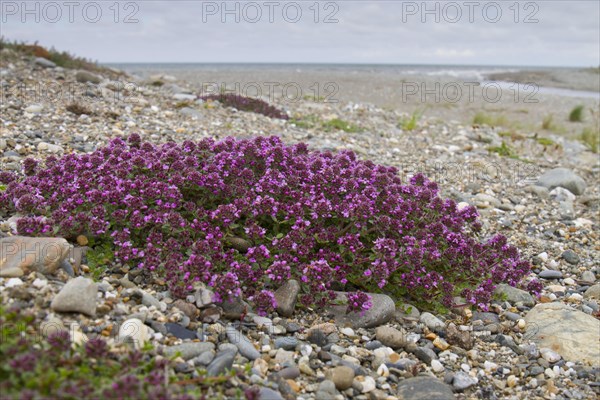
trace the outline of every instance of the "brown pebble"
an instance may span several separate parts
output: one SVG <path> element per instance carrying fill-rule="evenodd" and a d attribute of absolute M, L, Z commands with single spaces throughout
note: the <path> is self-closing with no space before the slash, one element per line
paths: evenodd
<path fill-rule="evenodd" d="M 76 239 L 78 245 L 83 246 L 87 246 L 89 242 L 86 236 L 82 235 L 78 235 Z"/>

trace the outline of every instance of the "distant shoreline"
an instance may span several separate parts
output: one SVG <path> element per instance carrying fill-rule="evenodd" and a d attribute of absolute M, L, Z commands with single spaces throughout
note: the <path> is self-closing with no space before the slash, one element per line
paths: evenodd
<path fill-rule="evenodd" d="M 488 82 L 492 81 L 523 84 L 533 83 L 539 87 L 565 89 L 576 91 L 589 92 L 586 97 L 593 93 L 600 93 L 600 72 L 598 68 L 568 67 L 491 66 L 465 65 L 427 65 L 361 64 L 330 64 L 308 63 L 107 63 L 106 66 L 125 70 L 129 72 L 167 71 L 188 73 L 194 71 L 210 73 L 221 72 L 226 74 L 235 72 L 256 71 L 292 72 L 309 74 L 319 72 L 386 75 L 395 78 L 399 77 L 403 78 L 422 77 L 426 80 L 435 80 L 446 81 L 453 79 L 464 81 Z"/>

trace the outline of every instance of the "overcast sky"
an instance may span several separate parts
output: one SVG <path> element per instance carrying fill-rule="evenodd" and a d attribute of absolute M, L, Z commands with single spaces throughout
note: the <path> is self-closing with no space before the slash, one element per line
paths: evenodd
<path fill-rule="evenodd" d="M 0 30 L 4 38 L 38 42 L 103 62 L 225 62 L 450 64 L 572 66 L 600 66 L 600 2 L 596 0 L 584 1 L 496 1 L 436 1 L 424 3 L 420 1 L 295 1 L 163 1 L 48 1 L 26 2 L 0 0 Z"/>

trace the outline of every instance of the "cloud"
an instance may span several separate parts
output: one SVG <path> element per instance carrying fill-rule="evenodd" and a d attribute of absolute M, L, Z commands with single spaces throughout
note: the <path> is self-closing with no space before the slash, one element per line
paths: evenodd
<path fill-rule="evenodd" d="M 24 22 L 21 14 L 2 14 L 1 34 L 10 39 L 34 41 L 105 62 L 299 62 L 332 63 L 345 62 L 368 63 L 440 64 L 465 63 L 488 65 L 548 65 L 587 66 L 600 64 L 600 2 L 584 1 L 556 1 L 518 2 L 495 2 L 501 5 L 501 16 L 496 22 L 491 8 L 485 6 L 494 2 L 480 1 L 470 17 L 466 2 L 456 1 L 461 10 L 461 18 L 457 20 L 455 12 L 447 7 L 448 2 L 424 2 L 398 1 L 348 1 L 312 2 L 296 2 L 301 6 L 302 16 L 297 22 L 291 22 L 294 13 L 289 1 L 276 1 L 279 5 L 272 10 L 273 23 L 269 21 L 269 10 L 263 1 L 254 1 L 261 8 L 262 18 L 256 24 L 248 21 L 254 14 L 242 11 L 248 2 L 227 2 L 230 11 L 238 3 L 237 14 L 228 13 L 222 7 L 223 2 L 157 0 L 118 2 L 118 16 L 115 12 L 114 2 L 95 2 L 102 6 L 102 18 L 93 24 L 81 13 L 87 1 L 81 1 L 73 22 L 62 19 L 58 23 L 36 22 L 30 15 Z M 21 8 L 22 1 L 1 1 L 2 7 L 11 4 Z M 219 7 L 216 13 L 206 13 L 213 6 Z M 137 19 L 138 23 L 126 23 L 126 18 Z M 326 19 L 339 21 L 335 23 L 325 23 Z"/>
<path fill-rule="evenodd" d="M 445 49 L 437 48 L 433 54 L 437 57 L 444 58 L 469 58 L 474 56 L 476 54 L 472 50 L 468 49 L 461 50 L 453 49 Z"/>

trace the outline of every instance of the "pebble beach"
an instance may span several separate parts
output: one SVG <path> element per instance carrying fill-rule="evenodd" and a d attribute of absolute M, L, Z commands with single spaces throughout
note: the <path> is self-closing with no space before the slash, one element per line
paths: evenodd
<path fill-rule="evenodd" d="M 518 247 L 544 287 L 539 297 L 503 284 L 496 288 L 497 298 L 486 313 L 465 307 L 439 316 L 406 303 L 402 306 L 385 294 L 373 295 L 373 307 L 362 315 L 331 306 L 324 310 L 294 310 L 299 285 L 291 280 L 277 291 L 278 311 L 261 317 L 240 301 L 213 305 L 210 289 L 201 284 L 187 299 L 173 298 L 161 278 L 115 263 L 101 277 L 92 278 L 85 256 L 87 242 L 56 242 L 65 249 L 61 268 L 21 273 L 0 256 L 0 297 L 3 307 L 34 315 L 36 326 L 68 330 L 74 342 L 100 336 L 117 349 L 128 337 L 136 343 L 151 343 L 158 357 L 175 356 L 177 378 L 193 379 L 201 369 L 217 375 L 231 368 L 240 372 L 225 385 L 226 396 L 236 388 L 254 385 L 260 389 L 260 399 L 372 400 L 489 399 L 596 399 L 600 394 L 600 188 L 599 156 L 576 137 L 583 127 L 594 125 L 594 114 L 583 123 L 562 122 L 576 104 L 597 111 L 598 99 L 539 92 L 536 103 L 515 102 L 507 90 L 497 104 L 482 99 L 423 103 L 417 95 L 405 102 L 399 89 L 409 78 L 389 84 L 389 76 L 362 72 L 355 76 L 333 71 L 202 71 L 149 69 L 81 71 L 58 67 L 49 61 L 4 50 L 0 63 L 0 170 L 20 172 L 25 159 L 91 152 L 115 138 L 137 134 L 151 143 L 197 141 L 206 138 L 278 136 L 287 144 L 305 142 L 314 151 L 352 150 L 361 159 L 397 168 L 403 181 L 420 171 L 439 184 L 442 197 L 478 207 L 484 238 L 500 232 Z M 288 121 L 241 111 L 197 98 L 204 83 L 267 82 L 297 82 L 306 94 L 291 101 L 277 91 L 266 99 L 288 113 Z M 16 216 L 0 210 L 0 241 L 34 249 L 39 238 L 15 238 Z M 306 93 L 313 83 L 337 83 L 336 103 Z M 553 114 L 566 128 L 562 132 L 540 129 L 544 116 Z M 503 115 L 505 125 L 473 122 L 475 114 Z M 568 89 L 594 91 L 593 85 L 571 84 Z M 431 84 L 457 80 L 427 78 Z M 135 326 L 133 335 L 123 328 Z"/>

